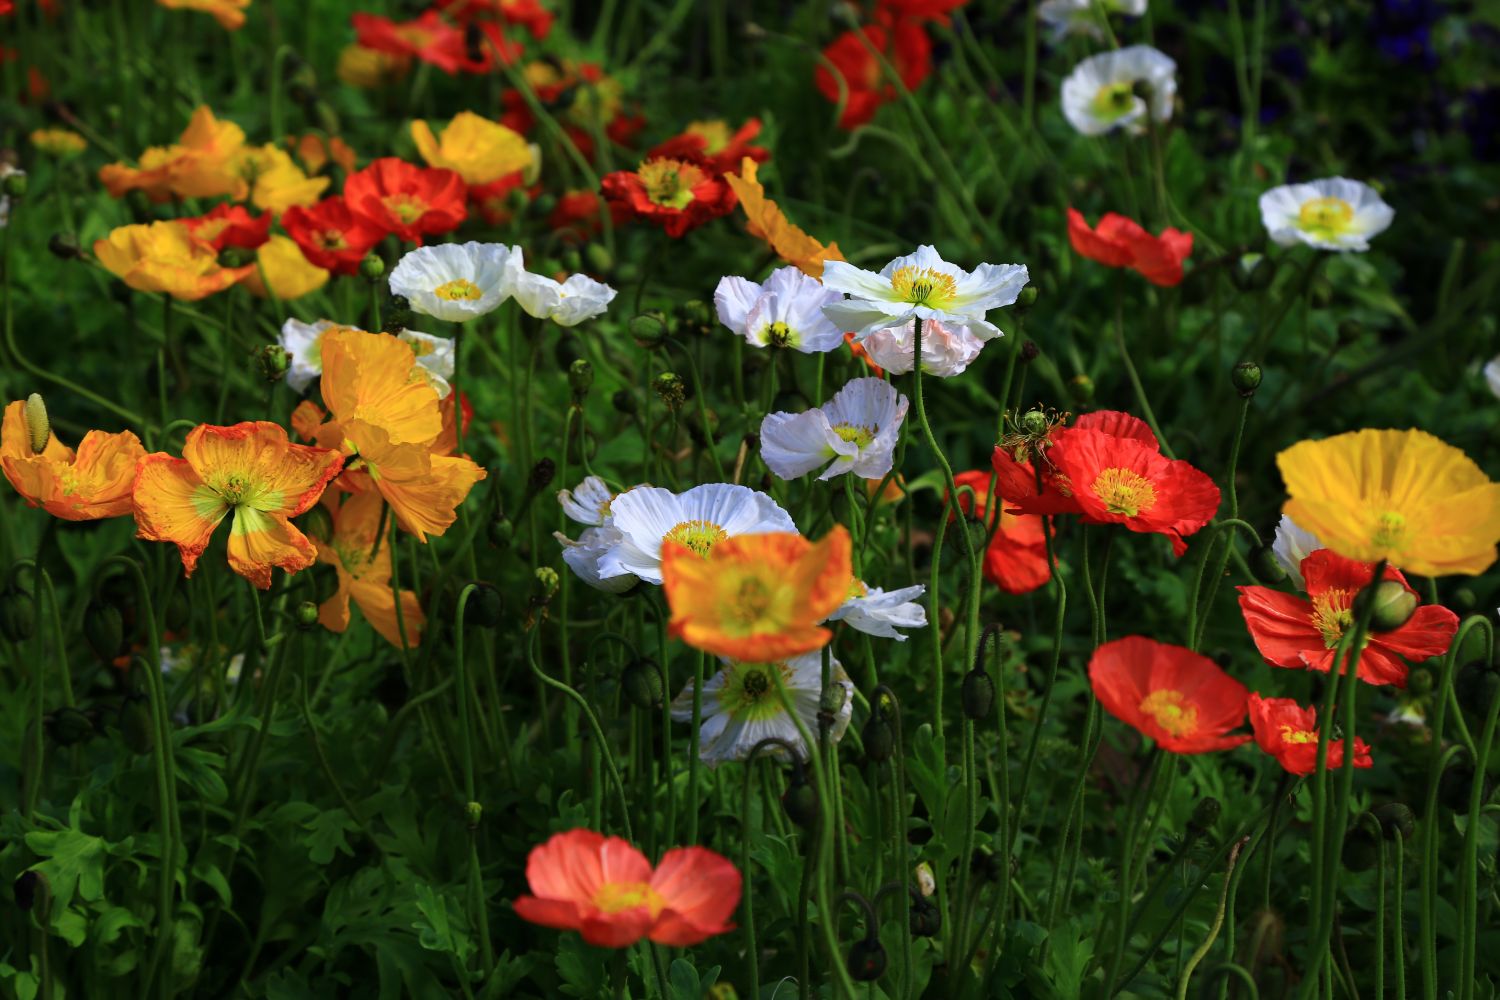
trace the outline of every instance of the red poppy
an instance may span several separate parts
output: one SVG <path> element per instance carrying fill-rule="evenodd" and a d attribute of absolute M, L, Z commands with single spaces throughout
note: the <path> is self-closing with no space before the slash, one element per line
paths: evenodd
<path fill-rule="evenodd" d="M 494 21 L 469 22 L 465 31 L 464 57 L 459 64 L 459 69 L 470 74 L 489 74 L 499 66 L 512 66 L 523 52 L 522 46 L 506 37 L 502 25 Z"/>
<path fill-rule="evenodd" d="M 514 909 L 523 919 L 552 928 L 577 930 L 589 945 L 617 948 L 628 947 L 644 937 L 654 942 L 675 947 L 690 946 L 734 928 L 729 919 L 741 899 L 741 875 L 729 860 L 700 846 L 668 850 L 654 870 L 642 853 L 622 838 L 610 837 L 582 828 L 554 835 L 529 853 L 526 875 L 532 894 L 515 899 Z"/>
<path fill-rule="evenodd" d="M 625 113 L 619 84 L 594 63 L 536 61 L 527 65 L 525 73 L 536 99 L 558 117 L 568 138 L 585 158 L 592 158 L 594 151 L 593 129 L 598 126 L 611 143 L 629 147 L 646 122 L 642 115 Z M 536 127 L 536 120 L 524 95 L 517 89 L 508 89 L 501 94 L 504 110 L 499 123 L 527 135 Z"/>
<path fill-rule="evenodd" d="M 748 157 L 759 163 L 770 159 L 771 154 L 768 149 L 750 144 L 762 129 L 761 121 L 753 117 L 732 134 L 724 121 L 703 121 L 690 123 L 684 131 L 653 148 L 647 157 L 686 160 L 703 163 L 716 174 L 739 174 L 744 157 Z"/>
<path fill-rule="evenodd" d="M 383 157 L 348 177 L 344 190 L 344 197 L 351 211 L 387 232 L 393 233 L 403 240 L 421 245 L 423 236 L 448 233 L 460 225 L 467 215 L 465 204 L 466 188 L 461 176 L 452 170 L 416 166 L 394 157 Z"/>
<path fill-rule="evenodd" d="M 973 489 L 978 514 L 993 531 L 985 553 L 983 568 L 985 577 L 1009 594 L 1025 594 L 1047 584 L 1050 574 L 1043 518 L 1035 515 L 1017 515 L 1005 510 L 1005 500 L 997 493 L 995 500 L 1000 519 L 998 528 L 994 527 L 994 512 L 986 518 L 988 493 L 993 475 L 985 470 L 972 470 L 955 475 L 955 484 L 960 487 L 968 486 Z M 966 512 L 972 507 L 968 495 L 960 492 L 959 505 Z"/>
<path fill-rule="evenodd" d="M 221 203 L 204 215 L 180 220 L 195 237 L 219 250 L 231 247 L 254 249 L 268 242 L 272 217 L 270 213 L 263 213 L 258 216 L 251 214 L 244 206 Z"/>
<path fill-rule="evenodd" d="M 1256 692 L 1248 696 L 1248 712 L 1256 743 L 1262 750 L 1276 758 L 1285 770 L 1296 776 L 1305 776 L 1316 771 L 1319 735 L 1315 707 L 1302 708 L 1291 698 L 1263 698 Z M 1330 770 L 1342 767 L 1344 760 L 1344 739 L 1330 737 L 1327 748 L 1326 766 Z M 1354 768 L 1370 768 L 1373 763 L 1368 744 L 1356 736 L 1354 740 Z"/>
<path fill-rule="evenodd" d="M 601 184 L 603 196 L 627 218 L 635 218 L 661 226 L 671 238 L 681 237 L 689 230 L 732 211 L 738 201 L 735 193 L 723 178 L 712 173 L 703 163 L 677 159 L 648 159 L 634 171 L 617 171 L 604 176 Z"/>
<path fill-rule="evenodd" d="M 1070 207 L 1068 211 L 1068 234 L 1073 248 L 1082 256 L 1111 267 L 1128 267 L 1137 271 L 1153 284 L 1170 287 L 1179 284 L 1183 277 L 1182 263 L 1192 251 L 1193 236 L 1173 228 L 1166 229 L 1158 236 L 1153 236 L 1131 219 L 1114 213 L 1105 213 L 1095 229 L 1090 229 L 1081 213 Z"/>
<path fill-rule="evenodd" d="M 352 212 L 343 197 L 329 197 L 310 207 L 292 206 L 281 217 L 281 225 L 296 243 L 310 263 L 338 274 L 351 275 L 357 272 L 362 261 L 369 252 L 385 235 L 385 229 Z"/>
<path fill-rule="evenodd" d="M 1159 444 L 1149 426 L 1142 420 L 1122 411 L 1098 411 L 1077 417 L 1072 427 L 1054 427 L 1038 440 L 1025 439 L 1003 443 L 994 449 L 991 464 L 1000 480 L 996 490 L 1008 499 L 1016 513 L 1038 514 L 1081 513 L 1082 509 L 1072 495 L 1071 485 L 1058 471 L 1053 453 L 1075 431 L 1094 430 L 1120 440 L 1137 442 L 1153 451 L 1159 451 Z M 1038 460 L 1041 464 L 1041 478 L 1039 487 L 1036 469 Z"/>
<path fill-rule="evenodd" d="M 359 46 L 394 55 L 412 57 L 431 64 L 450 75 L 458 72 L 469 57 L 463 32 L 443 18 L 436 10 L 427 10 L 417 19 L 401 22 L 367 13 L 355 13 L 350 17 Z"/>
<path fill-rule="evenodd" d="M 522 171 L 517 171 L 484 184 L 469 186 L 467 190 L 468 200 L 477 210 L 486 223 L 493 225 L 500 225 L 510 220 L 514 214 L 511 196 L 512 191 L 524 190 L 524 176 Z"/>
<path fill-rule="evenodd" d="M 1374 565 L 1355 561 L 1325 549 L 1312 552 L 1300 563 L 1308 599 L 1260 586 L 1239 586 L 1239 602 L 1249 630 L 1262 656 L 1272 666 L 1328 672 L 1332 668 L 1337 642 L 1353 623 L 1352 605 L 1356 596 L 1373 579 Z M 1408 670 L 1405 660 L 1420 661 L 1447 653 L 1460 621 L 1455 613 L 1435 604 L 1419 607 L 1405 624 L 1394 630 L 1370 633 L 1356 667 L 1359 678 L 1369 683 L 1405 687 Z M 1397 582 L 1416 597 L 1399 570 L 1388 566 L 1382 579 Z"/>
<path fill-rule="evenodd" d="M 1229 735 L 1229 731 L 1241 725 L 1246 716 L 1247 689 L 1206 657 L 1182 647 L 1162 643 L 1140 636 L 1131 636 L 1100 645 L 1091 658 L 1087 672 L 1095 695 L 1107 712 L 1154 740 L 1162 749 L 1185 755 L 1234 748 L 1250 739 L 1244 735 Z"/>
<path fill-rule="evenodd" d="M 815 74 L 815 86 L 829 100 L 836 103 L 840 97 L 839 77 L 843 80 L 847 91 L 847 99 L 838 126 L 844 129 L 852 129 L 869 122 L 881 105 L 896 98 L 898 93 L 894 83 L 885 81 L 880 63 L 870 49 L 874 48 L 889 60 L 907 89 L 915 89 L 931 72 L 931 41 L 916 20 L 886 16 L 878 23 L 844 32 L 824 49 L 823 56 L 834 72 L 820 64 Z"/>
<path fill-rule="evenodd" d="M 572 190 L 564 193 L 558 197 L 556 204 L 548 216 L 548 225 L 561 240 L 570 243 L 586 242 L 602 229 L 600 214 L 603 203 L 598 193 L 591 190 Z"/>
<path fill-rule="evenodd" d="M 945 26 L 951 23 L 950 12 L 966 5 L 969 0 L 879 0 L 878 7 L 881 12 L 905 18 L 926 19 L 934 21 Z"/>
<path fill-rule="evenodd" d="M 476 19 L 489 19 L 523 27 L 537 40 L 544 40 L 550 32 L 554 15 L 540 4 L 539 0 L 439 0 L 438 6 L 461 21 L 466 22 Z"/>

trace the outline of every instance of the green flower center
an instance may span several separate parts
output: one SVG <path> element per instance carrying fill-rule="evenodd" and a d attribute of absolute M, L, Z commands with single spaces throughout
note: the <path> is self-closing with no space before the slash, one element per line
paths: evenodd
<path fill-rule="evenodd" d="M 1298 227 L 1311 234 L 1327 238 L 1334 238 L 1348 231 L 1353 218 L 1353 207 L 1344 199 L 1329 196 L 1311 199 L 1303 204 L 1298 215 Z"/>

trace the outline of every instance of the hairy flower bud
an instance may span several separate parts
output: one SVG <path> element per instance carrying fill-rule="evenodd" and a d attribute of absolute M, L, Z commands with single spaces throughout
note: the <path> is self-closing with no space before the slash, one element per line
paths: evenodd
<path fill-rule="evenodd" d="M 502 597 L 498 589 L 487 583 L 478 583 L 470 593 L 465 605 L 465 623 L 488 629 L 496 628 L 501 624 L 503 613 L 503 604 Z"/>
<path fill-rule="evenodd" d="M 589 243 L 584 250 L 585 261 L 590 270 L 600 274 L 606 274 L 612 270 L 615 261 L 606 246 L 596 243 Z"/>
<path fill-rule="evenodd" d="M 1254 395 L 1261 383 L 1263 375 L 1261 366 L 1254 362 L 1247 361 L 1237 364 L 1231 371 L 1231 382 L 1242 398 L 1248 398 Z"/>
<path fill-rule="evenodd" d="M 469 830 L 476 830 L 482 821 L 483 812 L 483 808 L 481 803 L 474 801 L 468 801 L 464 807 L 464 812 L 466 824 Z"/>
<path fill-rule="evenodd" d="M 1067 384 L 1067 388 L 1071 399 L 1077 404 L 1081 405 L 1089 402 L 1093 399 L 1095 392 L 1095 384 L 1091 377 L 1085 373 L 1079 373 L 1071 378 Z"/>
<path fill-rule="evenodd" d="M 256 349 L 251 357 L 259 375 L 267 382 L 274 383 L 285 376 L 291 365 L 291 354 L 279 344 L 267 344 Z"/>
<path fill-rule="evenodd" d="M 656 376 L 652 382 L 653 389 L 669 409 L 676 410 L 682 406 L 686 398 L 686 384 L 682 378 L 673 372 L 665 372 Z"/>
<path fill-rule="evenodd" d="M 491 519 L 487 528 L 487 536 L 490 544 L 498 548 L 507 548 L 514 537 L 514 525 L 503 512 L 497 512 Z"/>
<path fill-rule="evenodd" d="M 593 367 L 587 360 L 580 358 L 573 361 L 568 368 L 568 381 L 574 397 L 581 400 L 587 395 L 594 381 L 594 372 Z"/>
<path fill-rule="evenodd" d="M 647 659 L 636 659 L 626 665 L 621 675 L 621 690 L 627 701 L 633 706 L 644 711 L 657 709 L 661 707 L 664 692 L 660 669 L 654 661 Z"/>
<path fill-rule="evenodd" d="M 1014 309 L 1023 311 L 1029 309 L 1035 305 L 1039 294 L 1037 286 L 1033 284 L 1029 284 L 1021 289 L 1013 306 Z"/>
<path fill-rule="evenodd" d="M 38 393 L 31 393 L 25 401 L 23 412 L 30 448 L 34 454 L 40 454 L 45 450 L 51 436 L 49 415 L 42 396 Z"/>
<path fill-rule="evenodd" d="M 1256 547 L 1251 551 L 1248 562 L 1252 574 L 1258 583 L 1265 585 L 1274 585 L 1287 578 L 1287 572 L 1277 558 L 1272 546 L 1263 544 Z"/>
<path fill-rule="evenodd" d="M 630 335 L 641 348 L 650 349 L 657 347 L 664 341 L 667 332 L 664 318 L 661 313 L 653 311 L 637 315 L 630 320 L 628 328 Z"/>
<path fill-rule="evenodd" d="M 852 946 L 847 961 L 847 967 L 851 978 L 856 981 L 872 982 L 880 978 L 886 969 L 887 961 L 886 952 L 878 937 L 873 935 L 858 941 Z"/>
<path fill-rule="evenodd" d="M 124 640 L 123 616 L 119 608 L 110 601 L 95 599 L 86 607 L 83 619 L 83 634 L 90 648 L 101 661 L 110 662 L 118 655 Z"/>
<path fill-rule="evenodd" d="M 860 734 L 866 757 L 870 762 L 878 765 L 890 760 L 894 753 L 894 733 L 893 728 L 882 712 L 876 711 L 871 714 Z"/>
<path fill-rule="evenodd" d="M 1404 841 L 1409 840 L 1414 832 L 1415 817 L 1411 809 L 1402 802 L 1390 802 L 1375 808 L 1372 813 L 1379 822 L 1386 839 L 1393 840 L 1399 838 Z"/>
<path fill-rule="evenodd" d="M 995 687 L 992 679 L 982 668 L 976 667 L 968 672 L 963 679 L 961 689 L 961 701 L 964 713 L 968 719 L 976 721 L 987 718 L 993 709 L 995 700 Z"/>
<path fill-rule="evenodd" d="M 796 824 L 804 828 L 811 828 L 817 821 L 819 814 L 819 801 L 817 792 L 799 767 L 794 773 L 791 782 L 782 797 L 783 807 L 788 817 Z"/>
<path fill-rule="evenodd" d="M 533 466 L 528 477 L 527 488 L 529 492 L 538 492 L 546 488 L 554 480 L 556 473 L 556 463 L 550 458 L 545 457 L 538 460 Z"/>
<path fill-rule="evenodd" d="M 1033 340 L 1027 339 L 1022 344 L 1019 351 L 1019 360 L 1023 363 L 1029 363 L 1035 360 L 1040 354 L 1040 348 Z"/>
<path fill-rule="evenodd" d="M 1198 801 L 1188 822 L 1187 827 L 1189 832 L 1199 836 L 1208 834 L 1216 824 L 1221 814 L 1222 808 L 1219 800 L 1212 797 L 1204 797 Z"/>

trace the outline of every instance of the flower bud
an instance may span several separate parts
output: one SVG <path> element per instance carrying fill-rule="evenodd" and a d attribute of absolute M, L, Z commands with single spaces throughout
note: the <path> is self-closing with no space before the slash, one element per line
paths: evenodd
<path fill-rule="evenodd" d="M 634 396 L 629 389 L 619 389 L 611 396 L 611 404 L 616 411 L 625 415 L 634 415 L 638 409 Z"/>
<path fill-rule="evenodd" d="M 590 243 L 585 247 L 584 254 L 585 262 L 590 270 L 596 273 L 606 274 L 612 270 L 614 261 L 607 247 L 597 243 Z"/>
<path fill-rule="evenodd" d="M 882 712 L 877 710 L 871 714 L 860 734 L 866 757 L 870 762 L 878 765 L 890 760 L 894 753 L 894 733 L 893 728 Z"/>
<path fill-rule="evenodd" d="M 381 278 L 385 272 L 385 264 L 383 260 L 378 254 L 370 253 L 365 256 L 360 263 L 359 270 L 362 276 L 371 281 Z"/>
<path fill-rule="evenodd" d="M 1258 583 L 1269 586 L 1279 583 L 1287 577 L 1287 572 L 1277 558 L 1272 546 L 1263 544 L 1252 549 L 1248 562 L 1253 576 Z"/>
<path fill-rule="evenodd" d="M 0 631 L 10 642 L 19 644 L 28 640 L 34 635 L 36 629 L 37 613 L 36 603 L 31 594 L 19 588 L 11 587 L 0 593 Z"/>
<path fill-rule="evenodd" d="M 703 300 L 693 299 L 680 304 L 675 311 L 675 317 L 682 328 L 700 334 L 709 333 L 714 317 L 709 306 Z"/>
<path fill-rule="evenodd" d="M 544 216 L 548 215 L 553 211 L 557 204 L 556 196 L 549 193 L 544 192 L 531 201 L 531 208 L 540 216 Z"/>
<path fill-rule="evenodd" d="M 28 177 L 23 171 L 15 171 L 4 178 L 3 185 L 3 192 L 6 196 L 19 198 L 26 194 L 28 186 Z"/>
<path fill-rule="evenodd" d="M 291 365 L 291 354 L 279 344 L 267 344 L 256 349 L 251 357 L 259 375 L 268 383 L 273 383 L 283 378 Z"/>
<path fill-rule="evenodd" d="M 636 659 L 626 665 L 621 675 L 621 690 L 627 701 L 636 708 L 644 711 L 661 708 L 663 698 L 663 684 L 659 667 L 654 661 L 647 659 Z"/>
<path fill-rule="evenodd" d="M 76 259 L 82 256 L 82 249 L 76 234 L 68 233 L 56 233 L 49 239 L 48 248 L 53 255 L 62 260 L 69 260 Z"/>
<path fill-rule="evenodd" d="M 1263 374 L 1261 366 L 1254 362 L 1246 361 L 1238 364 L 1232 369 L 1231 380 L 1234 387 L 1243 398 L 1251 398 L 1261 384 Z"/>
<path fill-rule="evenodd" d="M 995 699 L 995 686 L 989 675 L 982 669 L 976 667 L 968 672 L 963 679 L 961 689 L 961 701 L 964 713 L 968 719 L 976 721 L 987 718 L 993 708 Z"/>
<path fill-rule="evenodd" d="M 244 248 L 235 246 L 228 246 L 218 252 L 218 263 L 221 268 L 239 268 L 251 264 L 255 258 L 253 252 Z"/>
<path fill-rule="evenodd" d="M 1198 801 L 1186 827 L 1189 833 L 1201 836 L 1208 834 L 1216 824 L 1221 814 L 1222 808 L 1219 800 L 1212 797 L 1204 797 Z"/>
<path fill-rule="evenodd" d="M 914 867 L 913 876 L 918 894 L 924 897 L 930 897 L 934 895 L 937 889 L 935 876 L 932 866 L 929 862 L 921 861 Z"/>
<path fill-rule="evenodd" d="M 788 817 L 796 824 L 804 828 L 811 828 L 819 818 L 819 798 L 816 790 L 799 767 L 794 773 L 791 782 L 782 797 L 783 807 Z"/>
<path fill-rule="evenodd" d="M 1419 605 L 1418 597 L 1410 590 L 1395 580 L 1384 580 L 1377 584 L 1373 590 L 1362 592 L 1363 599 L 1368 600 L 1372 609 L 1369 628 L 1375 632 L 1388 632 L 1400 628 L 1410 620 Z"/>
<path fill-rule="evenodd" d="M 537 567 L 534 572 L 534 576 L 539 592 L 543 601 L 550 601 L 560 587 L 561 578 L 557 570 L 548 566 Z"/>
<path fill-rule="evenodd" d="M 1027 285 L 1021 289 L 1013 306 L 1013 310 L 1022 311 L 1029 309 L 1035 305 L 1039 294 L 1037 286 L 1033 285 Z"/>
<path fill-rule="evenodd" d="M 23 413 L 30 447 L 33 454 L 43 454 L 51 436 L 49 416 L 42 395 L 32 392 L 24 403 Z"/>
<path fill-rule="evenodd" d="M 295 610 L 295 618 L 297 626 L 300 630 L 309 631 L 317 627 L 319 620 L 319 609 L 317 604 L 311 601 L 301 601 Z"/>
<path fill-rule="evenodd" d="M 1231 279 L 1236 288 L 1243 292 L 1261 291 L 1269 287 L 1275 277 L 1277 265 L 1274 259 L 1258 253 L 1244 254 L 1230 271 Z"/>
<path fill-rule="evenodd" d="M 935 938 L 941 933 L 941 911 L 929 900 L 921 895 L 913 896 L 909 917 L 912 936 Z"/>
<path fill-rule="evenodd" d="M 556 466 L 554 461 L 550 458 L 545 457 L 538 460 L 533 466 L 529 474 L 527 488 L 529 492 L 539 492 L 547 487 L 554 480 L 556 473 Z"/>
<path fill-rule="evenodd" d="M 644 349 L 652 349 L 658 346 L 664 341 L 667 332 L 664 318 L 660 312 L 648 312 L 637 315 L 630 320 L 628 328 L 630 336 Z"/>
<path fill-rule="evenodd" d="M 470 831 L 477 829 L 481 822 L 483 814 L 483 809 L 481 803 L 474 801 L 468 801 L 464 807 L 464 812 L 466 824 Z"/>
<path fill-rule="evenodd" d="M 1461 586 L 1453 590 L 1451 603 L 1454 609 L 1461 613 L 1471 612 L 1477 605 L 1477 596 L 1471 587 Z"/>
<path fill-rule="evenodd" d="M 1079 373 L 1071 378 L 1066 386 L 1071 398 L 1075 404 L 1081 405 L 1089 403 L 1093 399 L 1095 392 L 1095 384 L 1091 377 L 1084 373 Z"/>
<path fill-rule="evenodd" d="M 82 623 L 84 636 L 91 649 L 100 660 L 110 662 L 118 656 L 124 641 L 124 629 L 122 613 L 116 605 L 108 601 L 95 599 L 86 607 Z"/>
<path fill-rule="evenodd" d="M 490 521 L 487 528 L 487 536 L 491 545 L 497 548 L 504 548 L 508 547 L 514 535 L 514 525 L 503 512 L 497 512 Z"/>
<path fill-rule="evenodd" d="M 152 751 L 154 744 L 154 724 L 143 696 L 137 695 L 126 699 L 121 705 L 118 723 L 123 743 L 133 752 L 141 756 Z"/>
<path fill-rule="evenodd" d="M 1421 663 L 1411 667 L 1407 679 L 1407 693 L 1413 696 L 1422 697 L 1431 693 L 1435 685 L 1435 678 L 1430 668 Z"/>
<path fill-rule="evenodd" d="M 675 411 L 682 406 L 686 398 L 686 384 L 681 377 L 672 372 L 664 372 L 655 377 L 652 382 L 653 389 L 668 408 Z"/>
<path fill-rule="evenodd" d="M 574 397 L 581 400 L 587 395 L 594 381 L 594 373 L 592 365 L 587 360 L 580 358 L 573 361 L 568 367 L 568 381 Z"/>
<path fill-rule="evenodd" d="M 1409 807 L 1399 802 L 1390 802 L 1375 808 L 1372 813 L 1380 824 L 1385 837 L 1390 841 L 1399 838 L 1404 841 L 1410 840 L 1414 829 L 1414 815 Z"/>
<path fill-rule="evenodd" d="M 89 716 L 74 708 L 62 707 L 53 712 L 46 718 L 45 723 L 48 734 L 56 745 L 62 747 L 74 746 L 90 740 L 97 732 L 93 723 Z"/>
<path fill-rule="evenodd" d="M 503 612 L 503 601 L 498 589 L 487 583 L 478 583 L 470 593 L 465 604 L 465 622 L 486 629 L 494 629 L 501 624 Z"/>
<path fill-rule="evenodd" d="M 847 962 L 847 968 L 852 979 L 856 981 L 872 982 L 880 978 L 886 969 L 887 961 L 886 952 L 877 936 L 872 935 L 857 942 L 851 947 Z"/>

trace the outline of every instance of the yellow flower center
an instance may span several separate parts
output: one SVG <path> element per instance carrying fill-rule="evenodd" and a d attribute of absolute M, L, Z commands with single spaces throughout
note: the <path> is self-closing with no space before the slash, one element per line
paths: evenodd
<path fill-rule="evenodd" d="M 482 298 L 483 292 L 478 286 L 466 279 L 460 278 L 445 283 L 433 289 L 433 294 L 439 298 L 449 301 L 475 301 Z"/>
<path fill-rule="evenodd" d="M 1282 724 L 1281 729 L 1281 738 L 1283 743 L 1296 745 L 1314 743 L 1318 741 L 1319 736 L 1316 731 L 1304 730 L 1297 730 L 1288 724 Z"/>
<path fill-rule="evenodd" d="M 679 210 L 686 208 L 694 199 L 693 188 L 704 180 L 704 173 L 694 165 L 672 159 L 656 159 L 645 163 L 637 171 L 650 201 L 655 204 Z"/>
<path fill-rule="evenodd" d="M 1353 592 L 1345 589 L 1334 588 L 1326 591 L 1313 598 L 1313 623 L 1321 633 L 1326 648 L 1334 648 L 1346 629 L 1353 625 L 1353 616 L 1351 608 Z"/>
<path fill-rule="evenodd" d="M 389 195 L 382 199 L 382 203 L 401 223 L 409 225 L 415 222 L 425 214 L 428 209 L 426 203 L 407 193 L 399 193 Z"/>
<path fill-rule="evenodd" d="M 593 903 L 603 913 L 610 914 L 642 907 L 647 907 L 653 916 L 660 913 L 666 906 L 666 900 L 645 882 L 632 883 L 607 883 L 601 886 L 594 895 Z"/>
<path fill-rule="evenodd" d="M 687 547 L 699 555 L 706 558 L 714 545 L 728 536 L 726 531 L 717 524 L 704 520 L 691 520 L 678 523 L 664 537 Z"/>
<path fill-rule="evenodd" d="M 797 340 L 795 332 L 785 322 L 775 321 L 766 328 L 766 339 L 771 346 L 780 348 L 794 346 Z"/>
<path fill-rule="evenodd" d="M 1145 511 L 1149 511 L 1156 501 L 1155 489 L 1147 478 L 1132 470 L 1118 467 L 1103 470 L 1095 479 L 1091 488 L 1093 492 L 1104 504 L 1109 513 L 1130 517 L 1134 517 Z"/>
<path fill-rule="evenodd" d="M 324 230 L 314 235 L 319 246 L 327 250 L 341 250 L 348 246 L 343 232 L 336 230 Z"/>
<path fill-rule="evenodd" d="M 1372 545 L 1378 548 L 1392 549 L 1401 546 L 1405 540 L 1407 529 L 1406 521 L 1403 515 L 1392 511 L 1386 511 L 1377 516 L 1374 533 L 1371 538 Z"/>
<path fill-rule="evenodd" d="M 1151 693 L 1139 704 L 1140 711 L 1151 718 L 1165 731 L 1174 737 L 1182 737 L 1195 731 L 1197 727 L 1198 713 L 1196 706 L 1186 703 L 1183 694 L 1177 690 L 1163 689 Z"/>
<path fill-rule="evenodd" d="M 908 266 L 898 269 L 890 278 L 892 287 L 899 299 L 908 303 L 942 309 L 951 304 L 956 295 L 956 282 L 953 276 L 935 268 L 921 268 Z"/>
<path fill-rule="evenodd" d="M 844 441 L 852 443 L 861 449 L 868 447 L 873 441 L 876 435 L 876 429 L 863 426 L 847 424 L 841 424 L 831 428 L 837 436 Z"/>
<path fill-rule="evenodd" d="M 726 148 L 731 137 L 731 133 L 727 123 L 722 120 L 711 120 L 690 122 L 686 129 L 687 133 L 702 138 L 705 144 L 704 148 L 707 155 L 714 155 Z"/>
<path fill-rule="evenodd" d="M 1331 237 L 1337 236 L 1347 231 L 1353 217 L 1353 207 L 1344 199 L 1329 196 L 1311 199 L 1303 204 L 1298 215 L 1298 225 L 1302 230 L 1316 234 Z"/>
<path fill-rule="evenodd" d="M 1095 117 L 1105 121 L 1112 121 L 1122 117 L 1131 111 L 1134 106 L 1133 84 L 1129 80 L 1103 85 L 1097 92 L 1092 104 L 1092 110 Z"/>
<path fill-rule="evenodd" d="M 415 50 L 420 50 L 426 48 L 432 40 L 432 33 L 425 29 L 408 25 L 395 27 L 395 34 Z"/>
<path fill-rule="evenodd" d="M 864 582 L 856 578 L 852 582 L 848 594 L 847 599 L 854 599 L 863 598 L 868 595 L 868 587 Z"/>

